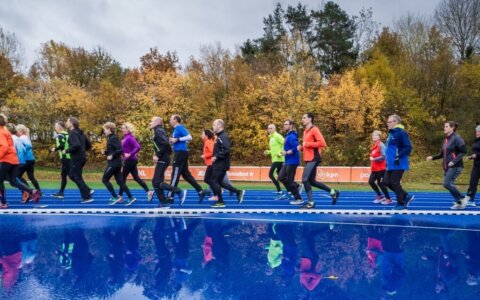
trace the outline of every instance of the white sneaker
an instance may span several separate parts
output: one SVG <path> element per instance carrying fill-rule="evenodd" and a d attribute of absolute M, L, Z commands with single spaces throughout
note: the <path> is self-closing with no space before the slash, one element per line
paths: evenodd
<path fill-rule="evenodd" d="M 294 205 L 300 205 L 304 203 L 305 202 L 301 199 L 297 199 L 289 202 L 291 203 L 289 204 Z"/>
<path fill-rule="evenodd" d="M 471 207 L 476 207 L 476 205 L 474 201 L 468 201 L 466 205 L 466 206 Z"/>
<path fill-rule="evenodd" d="M 454 205 L 449 208 L 453 210 L 458 210 L 465 209 L 465 206 L 461 204 L 455 203 Z"/>

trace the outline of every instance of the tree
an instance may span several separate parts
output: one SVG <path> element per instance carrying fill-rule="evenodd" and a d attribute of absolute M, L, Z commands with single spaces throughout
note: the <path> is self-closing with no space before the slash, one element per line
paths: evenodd
<path fill-rule="evenodd" d="M 9 60 L 15 72 L 19 72 L 20 70 L 22 57 L 23 55 L 23 50 L 21 46 L 14 33 L 12 33 L 5 31 L 0 27 L 0 55 L 5 57 L 8 61 Z"/>
<path fill-rule="evenodd" d="M 172 52 L 168 51 L 164 56 L 159 52 L 157 47 L 153 47 L 155 48 L 150 48 L 149 53 L 145 54 L 140 58 L 141 64 L 141 70 L 143 71 L 148 70 L 155 69 L 161 72 L 166 72 L 171 71 L 175 72 L 180 69 L 178 56 L 177 56 L 176 52 Z"/>
<path fill-rule="evenodd" d="M 443 0 L 438 6 L 435 11 L 435 18 L 438 26 L 442 32 L 451 39 L 456 49 L 460 60 L 466 60 L 474 51 L 479 49 L 480 45 L 480 0 Z"/>

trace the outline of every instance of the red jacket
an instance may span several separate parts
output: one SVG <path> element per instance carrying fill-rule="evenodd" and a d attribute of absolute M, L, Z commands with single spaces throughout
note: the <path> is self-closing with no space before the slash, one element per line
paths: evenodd
<path fill-rule="evenodd" d="M 4 128 L 4 126 L 0 126 L 0 162 L 3 162 L 8 163 L 14 165 L 18 165 L 19 163 L 18 157 L 16 151 L 12 137 L 9 131 Z"/>
<path fill-rule="evenodd" d="M 204 160 L 206 166 L 210 166 L 212 165 L 212 161 L 214 145 L 214 140 L 206 139 L 204 142 L 203 152 Z"/>
<path fill-rule="evenodd" d="M 310 128 L 305 130 L 303 134 L 303 144 L 302 149 L 304 153 L 303 158 L 305 162 L 316 161 L 321 161 L 321 152 L 327 145 L 323 136 L 320 131 L 318 127 L 313 126 Z"/>
<path fill-rule="evenodd" d="M 385 145 L 379 140 L 372 145 L 370 153 L 370 157 L 372 157 L 375 159 L 371 161 L 371 171 L 373 172 L 378 171 L 382 171 L 386 170 L 385 148 Z"/>

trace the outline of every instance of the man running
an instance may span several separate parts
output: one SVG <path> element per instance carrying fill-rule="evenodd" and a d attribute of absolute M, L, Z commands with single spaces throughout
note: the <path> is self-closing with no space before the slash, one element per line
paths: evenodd
<path fill-rule="evenodd" d="M 396 194 L 397 202 L 396 210 L 407 209 L 410 203 L 414 200 L 414 196 L 412 194 L 408 194 L 401 186 L 401 180 L 404 172 L 409 169 L 409 158 L 412 148 L 410 140 L 407 133 L 404 129 L 404 127 L 401 123 L 401 118 L 395 114 L 388 117 L 387 123 L 388 131 L 386 154 L 386 161 L 387 167 L 384 179 L 384 184 Z"/>
<path fill-rule="evenodd" d="M 332 199 L 332 205 L 335 205 L 340 194 L 338 190 L 332 189 L 323 183 L 316 181 L 316 173 L 318 165 L 321 163 L 321 151 L 327 146 L 323 136 L 320 131 L 319 128 L 314 125 L 314 117 L 313 113 L 307 113 L 302 116 L 302 123 L 304 127 L 303 140 L 303 145 L 298 145 L 298 150 L 304 152 L 304 156 L 305 166 L 302 177 L 302 181 L 307 195 L 307 203 L 300 208 L 305 209 L 311 209 L 315 208 L 315 204 L 313 198 L 312 186 L 313 186 L 328 192 Z M 300 201 L 292 201 L 291 204 L 298 205 L 303 203 Z"/>
<path fill-rule="evenodd" d="M 81 194 L 82 199 L 80 203 L 85 204 L 95 201 L 92 197 L 94 190 L 90 189 L 85 182 L 82 175 L 84 166 L 86 163 L 86 151 L 91 150 L 91 144 L 88 138 L 84 135 L 83 131 L 79 127 L 79 120 L 75 117 L 70 116 L 66 121 L 66 125 L 70 132 L 67 140 L 69 147 L 63 150 L 63 154 L 69 154 L 71 158 L 71 163 L 69 175 L 70 179 L 75 182 Z"/>
<path fill-rule="evenodd" d="M 183 191 L 164 182 L 165 172 L 170 163 L 170 156 L 172 152 L 168 137 L 163 127 L 163 119 L 157 116 L 152 118 L 150 125 L 150 128 L 153 132 L 153 140 L 154 152 L 153 161 L 155 164 L 155 169 L 152 184 L 159 201 L 162 207 L 167 207 L 175 202 L 172 196 L 165 198 L 164 190 L 167 190 L 180 196 L 180 205 L 183 205 L 186 195 L 186 190 Z"/>
<path fill-rule="evenodd" d="M 69 135 L 65 128 L 65 122 L 59 121 L 55 123 L 55 130 L 57 134 L 55 141 L 55 146 L 50 150 L 53 152 L 58 152 L 59 157 L 61 161 L 61 185 L 60 190 L 56 193 L 50 195 L 55 198 L 64 199 L 64 191 L 66 187 L 67 183 L 67 178 L 70 168 L 70 154 L 66 154 L 62 151 L 69 149 L 68 140 Z"/>
<path fill-rule="evenodd" d="M 224 181 L 225 174 L 230 169 L 231 149 L 230 139 L 224 130 L 224 120 L 218 119 L 213 122 L 213 130 L 217 136 L 214 146 L 214 151 L 212 159 L 213 165 L 212 163 L 213 175 L 212 186 L 214 195 L 218 197 L 218 201 L 211 207 L 216 208 L 221 208 L 225 207 L 221 190 L 221 187 L 233 192 L 237 195 L 238 204 L 242 204 L 246 190 L 239 190 Z"/>
<path fill-rule="evenodd" d="M 293 202 L 298 203 L 298 204 L 303 203 L 303 201 L 300 194 L 302 187 L 295 182 L 295 176 L 297 168 L 300 163 L 300 157 L 298 149 L 298 137 L 297 133 L 294 129 L 294 124 L 292 120 L 289 119 L 284 122 L 283 128 L 287 133 L 284 144 L 283 149 L 281 153 L 285 158 L 285 164 L 281 169 L 278 175 L 278 179 L 283 183 L 287 190 L 294 198 Z"/>
<path fill-rule="evenodd" d="M 285 139 L 282 135 L 277 132 L 275 124 L 269 124 L 267 129 L 269 136 L 269 149 L 264 152 L 265 155 L 270 155 L 272 163 L 269 172 L 269 177 L 275 186 L 276 190 L 275 200 L 279 200 L 286 196 L 286 194 L 284 195 L 281 189 L 279 181 L 275 176 L 275 172 L 278 177 L 283 166 L 285 161 L 285 157 L 282 154 Z"/>
<path fill-rule="evenodd" d="M 188 168 L 188 151 L 187 142 L 192 140 L 192 137 L 186 128 L 182 124 L 182 118 L 178 115 L 172 115 L 170 119 L 170 125 L 174 128 L 172 136 L 169 140 L 173 147 L 174 156 L 173 165 L 171 184 L 172 186 L 177 187 L 181 175 L 197 192 L 199 199 L 199 203 L 202 203 L 206 195 L 206 193 L 192 176 Z M 172 195 L 172 191 L 169 192 L 169 197 L 173 196 Z"/>

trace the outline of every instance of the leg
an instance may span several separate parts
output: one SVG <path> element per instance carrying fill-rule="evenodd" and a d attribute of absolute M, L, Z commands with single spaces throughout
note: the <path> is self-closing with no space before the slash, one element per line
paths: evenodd
<path fill-rule="evenodd" d="M 270 168 L 269 175 L 269 177 L 275 186 L 277 192 L 281 192 L 281 190 L 279 182 L 275 176 L 275 172 L 278 175 L 279 172 L 282 167 L 283 163 L 281 162 L 273 162 Z"/>
<path fill-rule="evenodd" d="M 125 191 L 129 199 L 132 199 L 133 197 L 128 187 L 123 179 L 123 175 L 121 170 L 121 166 L 119 166 L 115 168 L 114 174 L 113 174 L 116 181 L 116 182 L 122 191 Z"/>
<path fill-rule="evenodd" d="M 191 174 L 188 168 L 189 164 L 188 163 L 188 152 L 186 152 L 183 165 L 182 164 L 181 171 L 181 176 L 199 193 L 203 192 L 203 190 Z"/>
<path fill-rule="evenodd" d="M 115 174 L 117 168 L 112 166 L 107 166 L 107 167 L 104 172 L 102 179 L 102 182 L 106 187 L 110 193 L 113 198 L 117 198 L 117 196 L 118 196 L 110 182 L 111 177 Z"/>
<path fill-rule="evenodd" d="M 221 184 L 223 181 L 224 175 L 225 177 L 226 170 L 220 169 L 213 169 L 213 185 L 212 187 L 214 195 L 216 195 L 218 198 L 218 203 L 224 203 L 223 198 L 221 191 Z"/>
<path fill-rule="evenodd" d="M 180 177 L 184 161 L 184 156 L 183 151 L 176 151 L 178 152 L 174 152 L 174 159 L 172 167 L 171 179 L 171 183 L 170 185 L 174 187 L 177 187 Z M 172 197 L 173 193 L 169 192 L 167 197 Z"/>
<path fill-rule="evenodd" d="M 307 162 L 304 169 L 302 177 L 302 182 L 304 186 L 306 194 L 307 194 L 307 200 L 308 202 L 313 204 L 314 203 L 313 198 L 312 187 L 310 183 L 311 182 L 310 178 L 313 176 L 316 176 L 316 171 L 317 163 L 315 162 Z"/>
<path fill-rule="evenodd" d="M 213 193 L 213 187 L 212 189 L 213 183 L 213 169 L 211 165 L 209 166 L 207 166 L 207 168 L 205 172 L 204 178 L 204 182 L 209 186 Z"/>
<path fill-rule="evenodd" d="M 59 192 L 59 194 L 63 194 L 67 184 L 67 178 L 70 168 L 70 160 L 68 159 L 62 159 L 61 179 L 61 186 Z"/>
<path fill-rule="evenodd" d="M 22 183 L 27 186 L 29 186 L 27 182 L 23 177 L 24 173 L 25 175 L 26 169 L 27 169 L 26 164 L 19 164 L 17 170 L 17 174 L 18 180 Z"/>
<path fill-rule="evenodd" d="M 296 200 L 301 199 L 302 199 L 299 193 L 298 186 L 295 181 L 295 176 L 298 165 L 283 165 L 285 166 L 281 169 L 285 168 L 286 174 L 286 185 L 288 189 L 292 194 Z"/>
<path fill-rule="evenodd" d="M 137 164 L 138 166 L 138 160 L 134 160 L 133 168 L 131 169 L 131 173 L 134 180 L 142 187 L 145 192 L 149 192 L 149 189 L 145 182 L 140 178 L 138 173 L 138 169 Z M 126 184 L 126 179 L 125 182 Z"/>
<path fill-rule="evenodd" d="M 123 180 L 126 184 L 128 175 L 131 173 L 132 169 L 132 165 L 131 160 L 126 160 L 123 162 L 122 175 Z M 123 196 L 124 191 L 122 187 L 121 188 L 120 186 L 118 195 Z"/>
<path fill-rule="evenodd" d="M 80 191 L 82 199 L 89 199 L 90 197 L 90 189 L 86 184 L 83 179 L 82 172 L 83 172 L 83 168 L 87 160 L 83 159 L 71 159 L 71 164 L 69 176 L 71 180 L 75 182 Z"/>
<path fill-rule="evenodd" d="M 387 199 L 390 199 L 390 196 L 388 190 L 383 182 L 385 173 L 385 170 L 381 171 L 378 171 L 377 179 L 377 183 L 380 188 Z"/>
<path fill-rule="evenodd" d="M 26 166 L 27 164 L 27 175 L 30 180 L 35 188 L 36 189 L 40 191 L 41 190 L 38 182 L 35 177 L 34 172 L 35 161 L 33 160 L 31 161 L 27 161 Z"/>
<path fill-rule="evenodd" d="M 448 190 L 456 202 L 458 202 L 464 197 L 455 185 L 455 182 L 456 178 L 460 175 L 463 169 L 464 168 L 450 168 L 446 171 L 444 179 L 443 186 L 443 187 Z"/>
<path fill-rule="evenodd" d="M 394 170 L 392 171 L 387 171 L 387 173 L 390 172 L 389 178 L 390 188 L 395 192 L 398 204 L 398 205 L 402 206 L 405 205 L 404 199 L 406 195 L 406 193 L 403 189 L 401 185 L 401 181 L 404 171 L 405 170 Z M 387 179 L 387 176 L 384 178 Z"/>
<path fill-rule="evenodd" d="M 374 171 L 372 171 L 369 178 L 368 182 L 371 187 L 378 196 L 381 196 L 380 190 L 379 189 L 376 183 L 376 182 L 378 178 L 378 172 Z"/>
<path fill-rule="evenodd" d="M 477 191 L 477 187 L 479 182 L 480 176 L 480 165 L 476 166 L 475 163 L 471 171 L 469 186 L 467 193 L 467 197 L 468 195 L 470 197 L 470 201 L 473 202 L 475 201 L 475 196 Z"/>
<path fill-rule="evenodd" d="M 164 181 L 164 175 L 165 171 L 168 166 L 167 162 L 162 161 L 158 161 L 155 167 L 154 175 L 152 181 L 152 185 L 160 203 L 164 204 L 167 202 L 165 196 L 164 191 L 161 185 Z"/>

